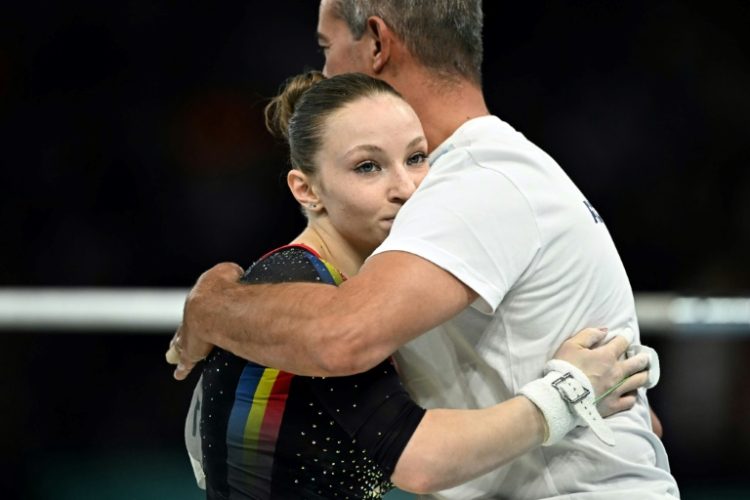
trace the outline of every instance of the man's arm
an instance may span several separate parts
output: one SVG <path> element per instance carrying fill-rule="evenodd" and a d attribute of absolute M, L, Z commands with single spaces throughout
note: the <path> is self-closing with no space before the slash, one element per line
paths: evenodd
<path fill-rule="evenodd" d="M 219 264 L 201 276 L 186 300 L 183 322 L 173 340 L 181 364 L 175 373 L 176 378 L 185 378 L 196 362 L 206 356 L 213 344 L 246 359 L 294 373 L 313 376 L 340 376 L 362 372 L 374 366 L 397 350 L 403 344 L 454 316 L 473 302 L 478 295 L 447 271 L 416 255 L 391 250 L 369 258 L 359 274 L 347 280 L 338 287 L 304 283 L 269 285 L 249 285 L 238 283 L 243 270 L 234 264 Z"/>

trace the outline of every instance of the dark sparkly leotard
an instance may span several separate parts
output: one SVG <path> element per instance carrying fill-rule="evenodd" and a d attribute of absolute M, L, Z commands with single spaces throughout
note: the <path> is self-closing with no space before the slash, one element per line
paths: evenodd
<path fill-rule="evenodd" d="M 200 425 L 207 494 L 208 499 L 378 499 L 393 487 L 389 479 L 404 448 L 426 411 L 415 404 L 405 391 L 389 359 L 367 372 L 355 376 L 327 378 L 298 376 L 243 360 L 224 350 L 217 349 L 207 358 L 203 371 L 203 400 Z M 250 283 L 309 281 L 338 285 L 342 280 L 341 274 L 307 247 L 296 245 L 281 248 L 266 255 L 249 269 L 243 279 Z"/>

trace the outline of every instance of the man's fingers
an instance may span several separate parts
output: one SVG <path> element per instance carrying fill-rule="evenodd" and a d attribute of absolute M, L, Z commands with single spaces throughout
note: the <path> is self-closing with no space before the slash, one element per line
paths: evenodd
<path fill-rule="evenodd" d="M 184 380 L 189 374 L 194 366 L 194 363 L 179 363 L 173 374 L 174 378 L 180 381 Z"/>
<path fill-rule="evenodd" d="M 176 364 L 177 366 L 174 372 L 174 378 L 178 380 L 184 380 L 198 363 L 203 360 L 206 356 L 189 356 L 184 350 L 172 347 L 167 353 L 167 356 L 171 356 L 170 352 L 174 349 L 174 354 L 177 357 L 176 362 L 170 364 Z"/>
<path fill-rule="evenodd" d="M 175 365 L 179 364 L 179 353 L 177 349 L 174 345 L 171 345 L 165 355 L 166 360 L 168 364 Z"/>
<path fill-rule="evenodd" d="M 170 340 L 169 347 L 165 355 L 166 360 L 168 364 L 176 365 L 179 361 L 179 340 L 181 336 L 183 325 L 181 322 L 172 339 Z"/>
<path fill-rule="evenodd" d="M 195 285 L 188 294 L 186 298 L 183 313 L 183 321 L 176 332 L 165 355 L 168 363 L 177 365 L 173 375 L 176 380 L 184 380 L 194 368 L 196 364 L 207 356 L 211 350 L 212 346 L 203 340 L 200 335 L 202 331 L 201 325 L 194 318 L 196 314 L 200 316 L 201 295 L 207 291 L 209 292 L 223 281 L 236 282 L 240 279 L 244 272 L 240 266 L 234 263 L 225 262 L 216 265 L 201 275 Z M 199 312 L 195 312 L 197 307 Z"/>
<path fill-rule="evenodd" d="M 180 343 L 183 326 L 181 322 L 173 337 L 170 341 L 168 350 L 165 354 L 165 356 L 167 363 L 175 365 L 179 363 L 180 354 L 181 348 Z"/>
<path fill-rule="evenodd" d="M 178 380 L 184 380 L 189 374 L 195 366 L 197 362 L 189 358 L 186 352 L 179 348 L 179 344 L 175 344 L 177 355 L 178 353 L 178 361 L 177 366 L 174 372 L 174 378 Z"/>
<path fill-rule="evenodd" d="M 243 276 L 244 272 L 243 268 L 237 264 L 232 262 L 224 262 L 216 265 L 209 271 L 215 273 L 225 279 L 231 281 L 237 281 Z"/>
<path fill-rule="evenodd" d="M 591 348 L 599 342 L 606 336 L 607 330 L 606 328 L 587 328 L 574 335 L 570 340 L 581 346 L 587 348 Z"/>

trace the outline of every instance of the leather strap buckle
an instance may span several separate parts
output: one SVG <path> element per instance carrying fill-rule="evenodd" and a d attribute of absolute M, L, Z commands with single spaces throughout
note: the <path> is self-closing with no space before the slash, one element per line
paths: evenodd
<path fill-rule="evenodd" d="M 591 392 L 579 382 L 568 372 L 552 382 L 552 386 L 556 389 L 565 401 L 570 404 L 576 404 L 584 400 Z M 579 394 L 573 393 L 577 389 L 583 391 Z M 565 384 L 568 379 L 571 383 Z"/>

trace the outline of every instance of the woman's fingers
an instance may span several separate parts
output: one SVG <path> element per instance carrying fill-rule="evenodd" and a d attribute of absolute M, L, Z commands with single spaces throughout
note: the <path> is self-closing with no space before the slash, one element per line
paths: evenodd
<path fill-rule="evenodd" d="M 610 350 L 615 359 L 617 359 L 624 354 L 630 345 L 630 341 L 625 337 L 620 335 L 616 335 L 610 339 L 607 343 L 600 347 L 600 349 L 606 349 Z"/>
<path fill-rule="evenodd" d="M 591 348 L 601 341 L 606 336 L 607 330 L 606 328 L 587 328 L 580 331 L 570 339 L 580 346 L 587 348 Z"/>
<path fill-rule="evenodd" d="M 624 360 L 621 363 L 625 376 L 629 376 L 637 373 L 642 372 L 648 368 L 650 360 L 649 353 L 643 352 L 631 357 Z"/>
<path fill-rule="evenodd" d="M 614 392 L 617 394 L 621 395 L 633 392 L 642 387 L 644 387 L 648 380 L 648 371 L 642 371 L 627 378 Z"/>

